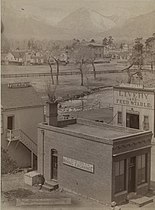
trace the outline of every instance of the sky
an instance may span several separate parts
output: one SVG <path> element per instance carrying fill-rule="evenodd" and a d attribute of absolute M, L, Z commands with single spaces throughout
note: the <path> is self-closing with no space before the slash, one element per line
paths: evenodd
<path fill-rule="evenodd" d="M 155 12 L 155 0 L 2 0 L 2 13 L 3 12 L 6 5 L 13 8 L 15 10 L 25 13 L 25 15 L 30 15 L 36 18 L 42 19 L 53 24 L 54 25 L 55 24 L 70 13 L 82 7 L 93 10 L 97 11 L 106 16 L 113 15 L 117 15 L 131 17 L 150 12 L 154 10 Z"/>

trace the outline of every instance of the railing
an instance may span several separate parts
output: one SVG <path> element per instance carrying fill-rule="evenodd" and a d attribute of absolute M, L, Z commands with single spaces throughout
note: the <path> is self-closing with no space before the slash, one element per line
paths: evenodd
<path fill-rule="evenodd" d="M 12 130 L 7 129 L 6 132 L 6 137 L 9 142 L 8 146 L 12 141 L 20 141 L 22 143 L 36 155 L 37 155 L 37 145 L 24 131 L 20 129 Z"/>
<path fill-rule="evenodd" d="M 11 130 L 7 129 L 6 133 L 6 137 L 8 141 L 13 141 L 20 140 L 20 130 Z"/>

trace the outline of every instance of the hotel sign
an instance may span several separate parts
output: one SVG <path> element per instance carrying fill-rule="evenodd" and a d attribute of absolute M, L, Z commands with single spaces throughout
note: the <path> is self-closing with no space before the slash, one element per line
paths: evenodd
<path fill-rule="evenodd" d="M 120 89 L 122 90 L 114 90 L 114 104 L 118 105 L 131 106 L 145 108 L 149 109 L 153 109 L 154 105 L 154 95 L 153 91 L 151 94 L 151 92 L 134 90 L 126 90 Z"/>
<path fill-rule="evenodd" d="M 94 165 L 90 164 L 80 161 L 70 158 L 66 157 L 63 156 L 63 164 L 74 167 L 75 168 L 81 169 L 82 170 L 87 171 L 91 173 L 95 172 L 94 171 Z"/>

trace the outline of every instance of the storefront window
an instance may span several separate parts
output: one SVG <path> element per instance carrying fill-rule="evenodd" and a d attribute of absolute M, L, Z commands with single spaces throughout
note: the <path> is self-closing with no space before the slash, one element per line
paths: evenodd
<path fill-rule="evenodd" d="M 115 162 L 115 193 L 117 193 L 125 190 L 126 187 L 125 180 L 126 164 L 126 161 L 124 160 L 120 160 L 122 161 Z"/>
<path fill-rule="evenodd" d="M 138 185 L 142 184 L 146 182 L 146 178 L 148 178 L 146 176 L 147 170 L 146 166 L 147 156 L 145 153 L 144 155 L 138 156 Z"/>
<path fill-rule="evenodd" d="M 118 112 L 118 124 L 122 124 L 122 112 Z"/>

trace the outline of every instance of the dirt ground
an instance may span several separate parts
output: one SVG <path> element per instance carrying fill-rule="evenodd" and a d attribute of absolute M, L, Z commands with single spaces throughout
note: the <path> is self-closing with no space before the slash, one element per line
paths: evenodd
<path fill-rule="evenodd" d="M 99 208 L 103 208 L 103 205 L 91 200 L 89 200 L 80 196 L 66 192 L 62 191 L 61 193 L 59 190 L 55 191 L 49 192 L 43 190 L 39 190 L 39 188 L 37 187 L 32 187 L 24 183 L 24 172 L 19 172 L 21 173 L 3 175 L 2 178 L 2 209 L 10 209 L 14 208 L 16 204 L 15 199 L 18 198 L 52 198 L 71 197 L 72 201 L 72 204 L 68 206 L 63 206 L 68 209 L 73 209 L 74 207 L 83 208 Z M 46 207 L 48 208 L 46 209 L 50 208 L 52 207 Z M 20 209 L 18 206 L 18 208 L 16 209 Z M 38 207 L 34 208 L 37 209 Z M 42 207 L 39 208 L 43 209 Z"/>

